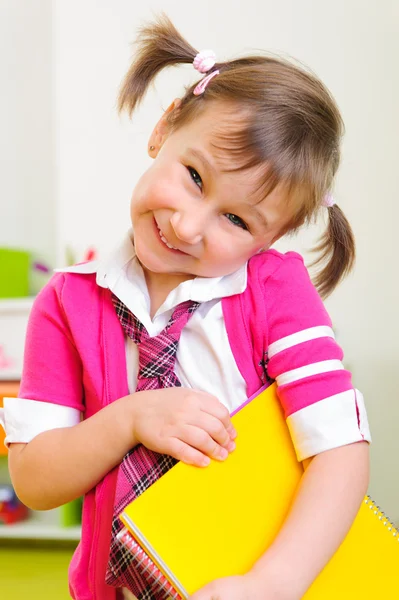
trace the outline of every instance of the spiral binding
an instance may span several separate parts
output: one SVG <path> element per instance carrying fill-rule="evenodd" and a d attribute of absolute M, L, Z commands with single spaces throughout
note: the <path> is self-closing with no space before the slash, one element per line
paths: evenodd
<path fill-rule="evenodd" d="M 117 538 L 121 544 L 131 552 L 135 566 L 142 575 L 148 572 L 146 577 L 150 576 L 152 589 L 155 592 L 159 594 L 164 593 L 162 597 L 166 600 L 183 600 L 180 595 L 143 549 L 136 541 L 127 529 L 123 528 L 117 535 Z"/>
<path fill-rule="evenodd" d="M 380 508 L 379 506 L 375 504 L 375 503 L 370 496 L 366 496 L 364 501 L 368 508 L 374 512 L 374 513 L 392 535 L 399 543 L 399 530 L 394 524 L 385 514 Z"/>

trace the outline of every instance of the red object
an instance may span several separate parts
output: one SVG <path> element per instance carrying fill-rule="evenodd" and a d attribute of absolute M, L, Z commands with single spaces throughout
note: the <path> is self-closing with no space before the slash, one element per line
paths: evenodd
<path fill-rule="evenodd" d="M 86 252 L 85 253 L 83 261 L 85 262 L 92 261 L 96 259 L 97 259 L 97 253 L 96 249 L 92 248 L 88 248 Z"/>
<path fill-rule="evenodd" d="M 28 517 L 28 508 L 18 499 L 12 486 L 8 485 L 2 485 L 0 488 L 0 523 L 7 525 L 22 521 Z"/>

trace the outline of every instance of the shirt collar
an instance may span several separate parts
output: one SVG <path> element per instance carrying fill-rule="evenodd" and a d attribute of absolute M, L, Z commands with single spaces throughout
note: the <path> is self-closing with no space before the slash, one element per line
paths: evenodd
<path fill-rule="evenodd" d="M 142 301 L 149 306 L 149 298 L 144 273 L 135 253 L 133 241 L 133 233 L 131 229 L 117 250 L 106 259 L 93 261 L 54 270 L 57 272 L 83 274 L 81 275 L 96 274 L 96 282 L 101 287 L 110 289 L 117 296 L 131 309 L 131 296 L 134 288 L 142 297 Z M 204 302 L 241 293 L 247 288 L 247 264 L 245 264 L 231 274 L 219 277 L 197 277 L 183 282 L 170 292 L 164 303 L 157 312 L 157 315 L 176 306 L 183 301 L 190 300 L 200 302 Z"/>

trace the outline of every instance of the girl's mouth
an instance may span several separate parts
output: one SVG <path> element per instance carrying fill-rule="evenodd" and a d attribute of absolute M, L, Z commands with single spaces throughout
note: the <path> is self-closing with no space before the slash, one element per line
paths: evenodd
<path fill-rule="evenodd" d="M 178 249 L 173 246 L 167 241 L 158 225 L 157 226 L 158 230 L 161 240 L 165 243 L 167 247 L 171 249 L 178 250 Z"/>
<path fill-rule="evenodd" d="M 154 222 L 158 232 L 160 238 L 163 244 L 170 250 L 176 253 L 182 254 L 186 254 L 186 253 L 173 246 L 173 245 L 168 242 L 154 218 Z"/>

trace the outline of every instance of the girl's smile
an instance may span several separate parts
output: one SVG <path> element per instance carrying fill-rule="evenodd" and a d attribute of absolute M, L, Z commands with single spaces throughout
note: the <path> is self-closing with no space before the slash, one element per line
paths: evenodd
<path fill-rule="evenodd" d="M 159 237 L 163 245 L 167 247 L 167 249 L 176 254 L 184 255 L 188 254 L 171 245 L 165 237 L 162 232 L 154 217 L 154 223 L 158 233 L 158 237 Z"/>

